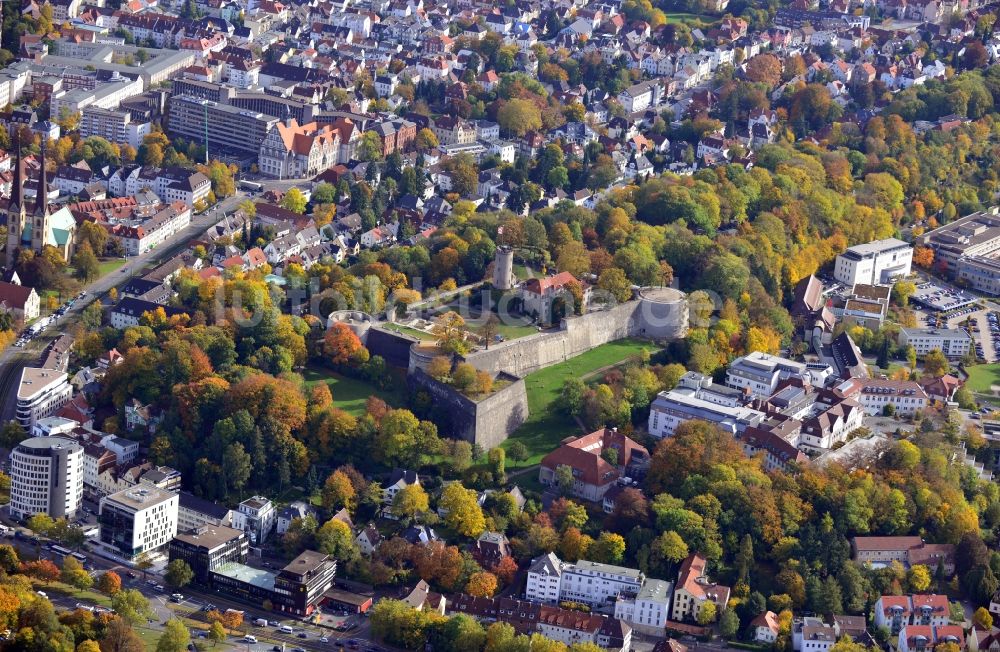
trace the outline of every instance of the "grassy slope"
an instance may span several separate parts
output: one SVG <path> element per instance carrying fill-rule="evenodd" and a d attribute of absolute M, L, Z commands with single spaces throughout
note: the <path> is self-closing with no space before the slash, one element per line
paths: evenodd
<path fill-rule="evenodd" d="M 574 377 L 581 378 L 598 369 L 619 363 L 639 353 L 645 348 L 650 348 L 650 343 L 637 340 L 621 340 L 600 346 L 565 362 L 541 370 L 528 375 L 525 379 L 529 408 L 529 419 L 506 441 L 505 448 L 513 441 L 520 441 L 528 447 L 530 454 L 528 461 L 516 463 L 516 467 L 536 464 L 566 436 L 579 431 L 575 421 L 555 411 L 552 405 L 566 379 Z M 515 466 L 509 460 L 508 466 Z"/>
<path fill-rule="evenodd" d="M 369 396 L 373 395 L 377 396 L 393 407 L 398 407 L 406 404 L 398 390 L 385 391 L 377 389 L 363 380 L 343 376 L 331 370 L 322 367 L 310 366 L 304 370 L 303 375 L 308 386 L 325 380 L 329 385 L 335 406 L 357 417 L 363 416 L 365 409 L 365 405 Z"/>

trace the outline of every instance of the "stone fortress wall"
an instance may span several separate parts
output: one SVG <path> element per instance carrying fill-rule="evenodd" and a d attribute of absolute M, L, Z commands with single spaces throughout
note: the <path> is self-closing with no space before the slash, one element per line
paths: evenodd
<path fill-rule="evenodd" d="M 490 448 L 501 444 L 528 416 L 527 396 L 523 376 L 533 372 L 570 359 L 600 345 L 630 337 L 660 341 L 671 341 L 686 337 L 689 319 L 686 294 L 671 288 L 644 288 L 631 300 L 613 307 L 563 319 L 559 328 L 499 343 L 467 354 L 463 360 L 510 383 L 481 400 L 475 401 L 423 372 L 431 360 L 440 354 L 435 347 L 414 337 L 367 324 L 351 324 L 355 332 L 362 331 L 365 345 L 373 355 L 379 355 L 392 365 L 408 368 L 408 383 L 411 389 L 428 391 L 433 400 L 435 414 L 443 433 Z M 337 315 L 355 322 L 366 322 L 355 315 Z"/>
<path fill-rule="evenodd" d="M 608 309 L 565 318 L 561 323 L 559 330 L 544 332 L 515 339 L 475 351 L 465 356 L 465 360 L 478 368 L 494 373 L 503 371 L 520 377 L 551 365 L 565 361 L 602 344 L 630 337 L 658 340 L 680 340 L 687 334 L 688 312 L 685 294 L 672 288 L 648 288 L 640 291 L 637 298 Z"/>

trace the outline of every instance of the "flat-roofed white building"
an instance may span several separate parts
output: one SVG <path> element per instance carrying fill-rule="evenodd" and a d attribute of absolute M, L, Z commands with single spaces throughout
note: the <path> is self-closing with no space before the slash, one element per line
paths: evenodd
<path fill-rule="evenodd" d="M 13 519 L 23 519 L 38 514 L 47 514 L 54 518 L 73 518 L 79 509 L 83 493 L 83 447 L 74 441 L 63 437 L 32 437 L 15 446 L 10 455 L 11 494 L 10 499 L 10 514 Z"/>
<path fill-rule="evenodd" d="M 25 367 L 22 371 L 17 397 L 16 417 L 18 421 L 26 430 L 31 431 L 36 421 L 49 416 L 72 399 L 72 387 L 67 373 L 51 369 L 31 367 Z"/>
<path fill-rule="evenodd" d="M 780 382 L 789 378 L 808 378 L 810 374 L 806 364 L 766 353 L 755 351 L 734 360 L 727 372 L 726 384 L 730 387 L 747 391 L 754 396 L 763 398 L 771 395 L 777 388 Z"/>
<path fill-rule="evenodd" d="M 894 279 L 907 276 L 911 270 L 913 246 L 896 238 L 889 238 L 851 247 L 836 257 L 834 278 L 850 288 L 859 283 L 874 285 L 889 283 Z"/>
<path fill-rule="evenodd" d="M 100 504 L 100 542 L 130 562 L 142 554 L 158 552 L 165 548 L 177 533 L 178 513 L 178 493 L 142 483 L 102 498 Z"/>
<path fill-rule="evenodd" d="M 934 350 L 940 350 L 947 358 L 962 358 L 970 352 L 973 340 L 971 336 L 963 329 L 910 328 L 901 328 L 898 340 L 901 346 L 912 346 L 917 356 L 923 356 Z"/>

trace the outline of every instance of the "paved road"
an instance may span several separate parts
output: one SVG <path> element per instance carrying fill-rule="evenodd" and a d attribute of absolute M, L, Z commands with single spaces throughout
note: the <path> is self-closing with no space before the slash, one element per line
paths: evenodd
<path fill-rule="evenodd" d="M 83 299 L 76 301 L 63 317 L 59 318 L 23 348 L 9 347 L 0 353 L 0 396 L 3 400 L 0 410 L 0 421 L 4 422 L 14 418 L 16 406 L 16 393 L 22 367 L 38 363 L 46 347 L 55 339 L 80 319 L 83 310 L 92 302 L 100 299 L 115 287 L 140 274 L 149 267 L 154 267 L 171 258 L 187 246 L 189 241 L 203 234 L 205 230 L 220 220 L 225 214 L 233 211 L 247 196 L 241 192 L 218 203 L 216 207 L 194 217 L 189 227 L 171 237 L 163 244 L 152 250 L 130 259 L 120 268 L 82 287 L 88 293 Z"/>
<path fill-rule="evenodd" d="M 144 581 L 141 573 L 116 562 L 83 550 L 88 558 L 87 567 L 93 576 L 110 569 L 121 575 L 123 587 L 136 589 L 145 595 L 155 613 L 155 618 L 148 623 L 149 628 L 160 631 L 166 621 L 175 616 L 204 621 L 203 605 L 212 604 L 220 610 L 235 609 L 245 612 L 245 619 L 238 635 L 230 637 L 228 642 L 250 652 L 264 652 L 276 645 L 283 646 L 289 651 L 295 648 L 301 648 L 310 652 L 331 652 L 341 647 L 346 640 L 357 640 L 361 650 L 382 649 L 370 642 L 370 627 L 367 618 L 360 616 L 349 616 L 347 622 L 358 625 L 357 629 L 345 633 L 264 611 L 227 598 L 216 593 L 203 592 L 189 586 L 180 590 L 184 597 L 181 603 L 170 602 L 170 596 L 174 589 L 158 590 L 155 585 L 164 583 L 161 577 L 149 573 Z M 93 606 L 71 595 L 62 595 L 49 591 L 46 595 L 58 609 L 73 610 L 80 605 Z M 35 559 L 37 547 L 24 539 L 0 539 L 0 543 L 9 543 L 15 546 L 23 559 Z M 279 632 L 276 627 L 256 627 L 252 620 L 265 617 L 293 627 L 294 634 Z M 61 564 L 62 558 L 42 545 L 37 550 L 38 556 Z M 258 640 L 258 644 L 247 644 L 241 640 L 245 633 L 254 635 Z M 329 639 L 325 644 L 319 640 L 324 636 Z M 307 638 L 299 638 L 299 633 L 305 633 Z M 197 641 L 197 631 L 192 631 L 193 636 Z M 128 577 L 130 572 L 136 574 L 135 578 Z"/>

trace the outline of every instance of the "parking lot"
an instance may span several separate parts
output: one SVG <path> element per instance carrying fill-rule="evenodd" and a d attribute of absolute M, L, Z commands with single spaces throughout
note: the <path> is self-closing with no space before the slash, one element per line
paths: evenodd
<path fill-rule="evenodd" d="M 910 298 L 910 302 L 923 307 L 933 312 L 946 313 L 963 310 L 977 302 L 977 297 L 961 290 L 944 288 L 932 282 L 925 282 L 917 285 L 917 289 Z"/>

